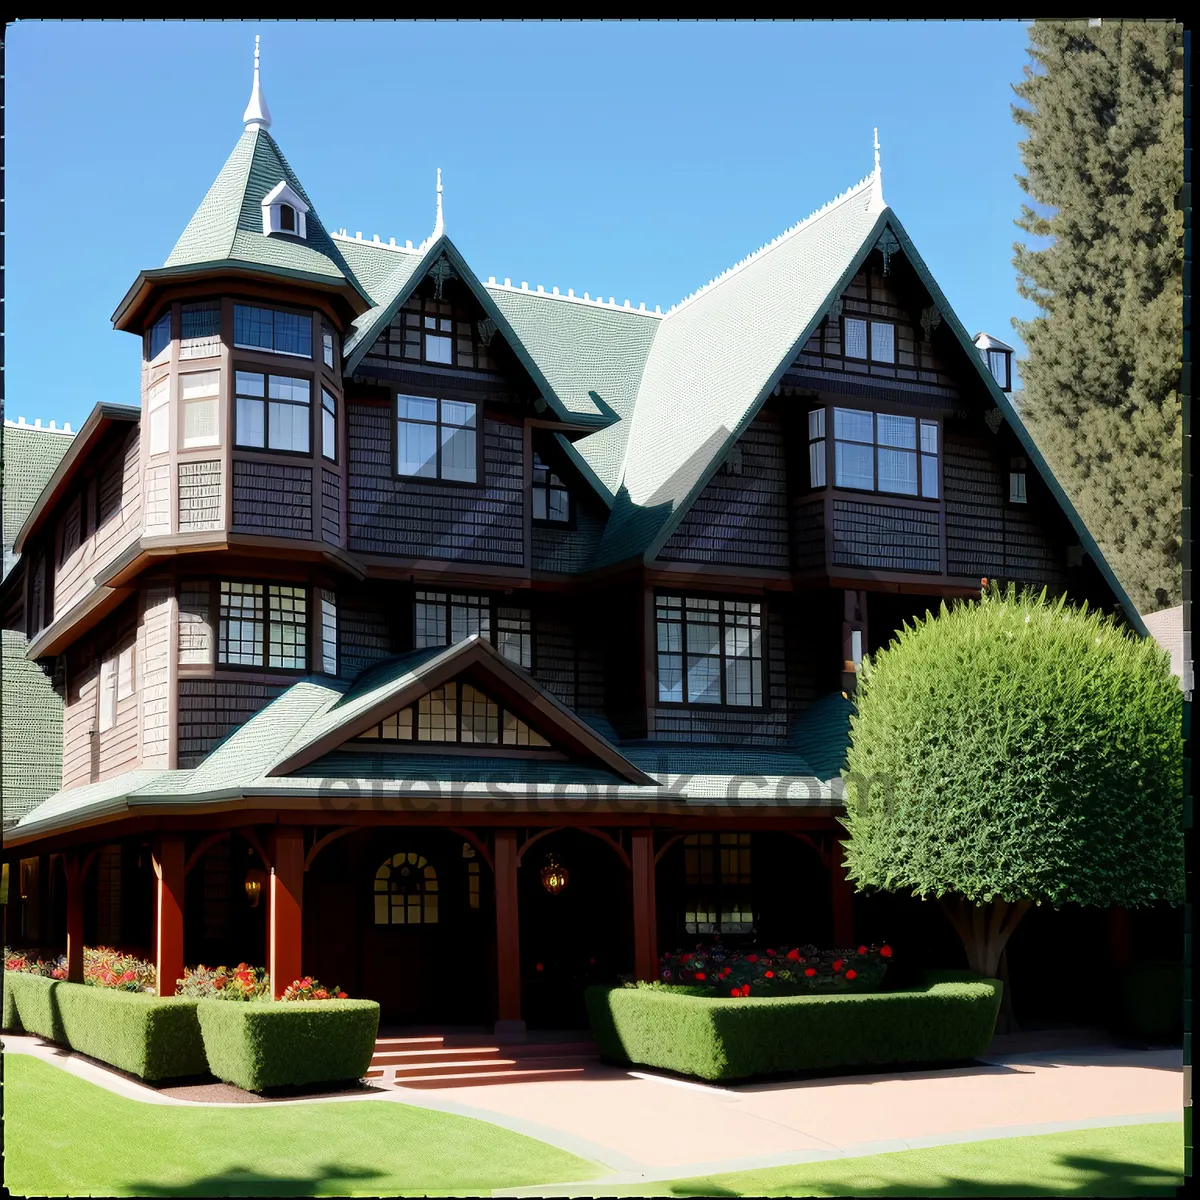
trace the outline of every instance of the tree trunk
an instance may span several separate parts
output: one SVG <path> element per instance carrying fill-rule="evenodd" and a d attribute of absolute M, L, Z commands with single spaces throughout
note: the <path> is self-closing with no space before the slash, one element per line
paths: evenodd
<path fill-rule="evenodd" d="M 945 897 L 941 903 L 963 944 L 970 969 L 989 978 L 1002 978 L 1005 984 L 998 1032 L 1015 1032 L 1016 1023 L 1009 994 L 1007 964 L 1000 966 L 1006 945 L 1017 925 L 1031 906 L 1031 901 L 1007 902 L 998 898 L 985 905 L 975 905 L 960 897 Z"/>

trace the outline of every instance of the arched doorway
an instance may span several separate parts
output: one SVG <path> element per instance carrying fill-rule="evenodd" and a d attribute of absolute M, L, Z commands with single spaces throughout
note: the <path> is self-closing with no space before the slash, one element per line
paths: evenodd
<path fill-rule="evenodd" d="M 590 983 L 610 983 L 633 972 L 632 901 L 630 875 L 616 849 L 602 839 L 577 829 L 561 829 L 528 843 L 518 874 L 518 892 L 523 1015 L 529 1028 L 583 1029 L 588 1025 L 583 992 Z"/>

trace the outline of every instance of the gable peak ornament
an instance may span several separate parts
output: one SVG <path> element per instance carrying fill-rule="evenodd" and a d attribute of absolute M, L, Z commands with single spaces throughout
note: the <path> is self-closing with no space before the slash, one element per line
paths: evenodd
<path fill-rule="evenodd" d="M 262 90 L 260 76 L 260 36 L 256 35 L 255 40 L 253 82 L 251 96 L 243 116 L 246 131 L 258 129 L 265 131 L 271 126 L 271 118 Z"/>
<path fill-rule="evenodd" d="M 900 242 L 890 227 L 885 227 L 877 242 L 877 247 L 881 252 L 883 260 L 883 275 L 886 276 L 890 274 L 891 257 L 901 250 Z"/>
<path fill-rule="evenodd" d="M 920 321 L 927 342 L 931 340 L 933 332 L 941 325 L 941 315 L 935 305 L 931 305 L 922 310 Z"/>
<path fill-rule="evenodd" d="M 984 419 L 988 427 L 993 435 L 997 433 L 1003 421 L 1003 415 L 999 407 L 993 407 L 984 414 Z"/>
<path fill-rule="evenodd" d="M 443 289 L 446 281 L 458 278 L 456 273 L 444 254 L 441 254 L 428 270 L 428 277 L 433 280 L 435 289 L 435 298 L 439 301 L 443 299 Z"/>

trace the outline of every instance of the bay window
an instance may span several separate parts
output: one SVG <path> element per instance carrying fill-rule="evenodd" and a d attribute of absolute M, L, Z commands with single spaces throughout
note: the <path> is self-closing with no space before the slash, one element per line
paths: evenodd
<path fill-rule="evenodd" d="M 757 601 L 730 600 L 660 595 L 656 598 L 657 636 L 658 700 L 663 703 L 750 707 L 763 705 L 762 605 Z"/>
<path fill-rule="evenodd" d="M 146 334 L 146 342 L 145 357 L 147 361 L 154 361 L 168 346 L 171 339 L 171 314 L 169 309 L 149 329 Z"/>
<path fill-rule="evenodd" d="M 264 666 L 287 670 L 303 670 L 307 668 L 307 591 L 301 586 L 231 582 L 221 582 L 220 587 L 217 663 L 221 665 Z"/>
<path fill-rule="evenodd" d="M 149 416 L 149 452 L 152 455 L 169 451 L 170 429 L 169 416 L 170 376 L 165 376 L 152 384 L 148 390 L 146 403 Z"/>
<path fill-rule="evenodd" d="M 477 451 L 477 404 L 466 401 L 397 395 L 397 440 L 396 469 L 398 475 L 475 483 L 478 474 Z"/>
<path fill-rule="evenodd" d="M 310 448 L 310 381 L 303 378 L 274 375 L 238 370 L 236 374 L 236 443 L 239 447 L 267 449 L 296 453 L 308 453 Z"/>
<path fill-rule="evenodd" d="M 939 495 L 939 430 L 937 421 L 854 409 L 834 408 L 834 474 L 836 487 L 937 499 Z M 810 471 L 812 487 L 824 484 L 825 426 L 823 410 L 809 413 Z"/>
<path fill-rule="evenodd" d="M 185 448 L 215 446 L 219 444 L 218 415 L 220 372 L 214 370 L 181 375 L 180 408 L 180 447 Z"/>
<path fill-rule="evenodd" d="M 337 406 L 336 397 L 326 389 L 322 387 L 322 453 L 325 458 L 336 462 L 337 456 Z"/>
<path fill-rule="evenodd" d="M 312 319 L 310 315 L 239 304 L 234 305 L 234 343 L 237 347 L 307 358 L 312 358 Z"/>

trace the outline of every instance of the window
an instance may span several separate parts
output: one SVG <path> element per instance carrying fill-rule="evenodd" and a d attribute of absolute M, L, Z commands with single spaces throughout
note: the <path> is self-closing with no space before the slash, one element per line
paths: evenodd
<path fill-rule="evenodd" d="M 261 202 L 262 220 L 262 231 L 264 235 L 283 233 L 302 238 L 306 238 L 306 215 L 309 209 L 303 198 L 283 179 L 269 191 Z"/>
<path fill-rule="evenodd" d="M 334 336 L 332 332 L 323 329 L 322 336 L 322 357 L 324 365 L 330 368 L 334 368 Z"/>
<path fill-rule="evenodd" d="M 385 860 L 376 873 L 374 884 L 374 924 L 379 925 L 416 925 L 438 923 L 438 882 L 435 868 L 416 852 L 400 852 Z"/>
<path fill-rule="evenodd" d="M 265 666 L 287 670 L 304 670 L 307 666 L 307 595 L 304 588 L 287 585 L 265 585 L 252 583 L 222 582 L 220 588 L 218 648 L 218 663 L 222 665 Z"/>
<path fill-rule="evenodd" d="M 751 875 L 751 835 L 742 833 L 701 833 L 687 836 L 684 840 L 685 896 L 685 928 L 688 933 L 722 934 L 754 932 L 750 893 Z"/>
<path fill-rule="evenodd" d="M 279 211 L 279 220 L 281 230 L 288 232 L 295 232 L 296 226 L 296 211 L 291 205 L 285 204 L 281 204 Z"/>
<path fill-rule="evenodd" d="M 834 408 L 835 482 L 838 487 L 885 492 L 935 499 L 939 494 L 938 453 L 938 426 L 936 421 L 851 409 Z"/>
<path fill-rule="evenodd" d="M 219 444 L 218 420 L 218 407 L 220 372 L 215 370 L 181 375 L 180 424 L 180 447 L 185 448 L 215 446 Z"/>
<path fill-rule="evenodd" d="M 337 418 L 336 397 L 326 389 L 322 387 L 322 453 L 325 458 L 335 462 L 337 458 Z"/>
<path fill-rule="evenodd" d="M 99 707 L 97 727 L 101 733 L 112 728 L 116 721 L 117 679 L 117 655 L 111 655 L 101 661 L 99 684 Z"/>
<path fill-rule="evenodd" d="M 810 411 L 808 415 L 810 486 L 814 488 L 825 487 L 826 478 L 825 410 L 821 408 Z"/>
<path fill-rule="evenodd" d="M 136 691 L 136 681 L 134 671 L 134 645 L 130 644 L 119 651 L 117 663 L 116 697 L 118 701 L 132 697 Z"/>
<path fill-rule="evenodd" d="M 415 599 L 415 648 L 456 644 L 475 633 L 487 639 L 491 639 L 490 599 L 485 596 L 422 591 L 418 590 Z"/>
<path fill-rule="evenodd" d="M 570 518 L 569 494 L 561 478 L 550 470 L 547 464 L 535 452 L 533 464 L 532 499 L 532 514 L 534 520 L 558 523 L 568 523 Z"/>
<path fill-rule="evenodd" d="M 170 376 L 164 376 L 149 387 L 146 404 L 149 415 L 149 451 L 151 455 L 168 452 L 169 446 L 169 396 Z"/>
<path fill-rule="evenodd" d="M 531 619 L 528 611 L 515 609 L 500 609 L 497 618 L 497 648 L 503 657 L 527 670 L 532 670 L 532 646 Z"/>
<path fill-rule="evenodd" d="M 480 909 L 481 879 L 480 862 L 475 858 L 476 852 L 470 843 L 464 842 L 463 849 L 463 857 L 467 859 L 468 887 L 468 901 L 470 909 Z"/>
<path fill-rule="evenodd" d="M 987 354 L 987 364 L 989 370 L 1001 388 L 1006 391 L 1010 390 L 1010 353 L 1004 350 L 988 349 Z"/>
<path fill-rule="evenodd" d="M 457 368 L 488 370 L 495 365 L 489 348 L 496 331 L 489 319 L 476 323 L 473 314 L 433 297 L 411 296 L 387 328 L 377 338 L 366 354 L 368 363 L 373 359 L 451 365 Z"/>
<path fill-rule="evenodd" d="M 473 402 L 398 395 L 397 400 L 397 471 L 398 475 L 449 480 L 475 483 L 477 476 L 477 406 Z"/>
<path fill-rule="evenodd" d="M 183 305 L 181 315 L 181 336 L 179 358 L 186 359 L 214 356 L 220 353 L 220 306 L 218 301 Z"/>
<path fill-rule="evenodd" d="M 847 358 L 886 363 L 895 363 L 895 328 L 894 323 L 853 317 L 842 317 L 843 337 L 843 354 Z"/>
<path fill-rule="evenodd" d="M 1026 459 L 1022 456 L 1010 459 L 1009 488 L 1009 502 L 1015 504 L 1027 504 L 1027 494 Z"/>
<path fill-rule="evenodd" d="M 470 684 L 450 682 L 425 694 L 414 704 L 392 715 L 357 735 L 358 739 L 383 742 L 453 743 L 469 745 L 496 745 L 516 747 L 548 748 L 550 744 L 545 737 L 519 717 Z"/>
<path fill-rule="evenodd" d="M 236 304 L 234 308 L 234 342 L 237 347 L 310 358 L 312 354 L 312 318 L 308 315 Z"/>
<path fill-rule="evenodd" d="M 302 378 L 236 371 L 236 444 L 241 447 L 262 448 L 298 453 L 309 453 L 310 401 L 310 382 Z"/>
<path fill-rule="evenodd" d="M 171 314 L 169 310 L 151 326 L 146 335 L 146 361 L 153 361 L 169 345 L 171 338 Z"/>
<path fill-rule="evenodd" d="M 657 597 L 657 635 L 658 697 L 660 702 L 705 705 L 761 706 L 763 702 L 762 663 L 762 618 L 760 602 L 710 599 L 661 595 Z"/>
<path fill-rule="evenodd" d="M 335 593 L 322 589 L 319 593 L 322 637 L 322 670 L 327 674 L 336 675 L 338 667 L 337 626 L 337 610 Z"/>

